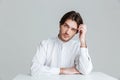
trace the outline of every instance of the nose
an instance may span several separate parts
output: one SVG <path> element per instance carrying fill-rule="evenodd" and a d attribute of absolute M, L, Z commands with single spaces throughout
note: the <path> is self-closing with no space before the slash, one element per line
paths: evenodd
<path fill-rule="evenodd" d="M 69 27 L 66 32 L 68 35 L 70 33 L 71 29 Z"/>

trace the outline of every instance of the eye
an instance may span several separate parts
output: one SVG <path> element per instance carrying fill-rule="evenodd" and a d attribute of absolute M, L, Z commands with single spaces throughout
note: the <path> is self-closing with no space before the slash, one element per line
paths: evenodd
<path fill-rule="evenodd" d="M 77 32 L 77 29 L 74 28 L 70 29 L 74 32 Z"/>
<path fill-rule="evenodd" d="M 68 28 L 70 27 L 66 24 L 64 24 L 64 27 Z"/>

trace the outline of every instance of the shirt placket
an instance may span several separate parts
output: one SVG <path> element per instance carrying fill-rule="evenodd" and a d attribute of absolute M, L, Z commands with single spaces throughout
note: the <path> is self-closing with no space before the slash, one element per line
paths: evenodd
<path fill-rule="evenodd" d="M 61 67 L 65 66 L 64 65 L 64 56 L 65 58 L 64 53 L 64 49 L 65 45 L 63 43 L 61 46 L 61 54 L 60 52 L 61 56 Z"/>

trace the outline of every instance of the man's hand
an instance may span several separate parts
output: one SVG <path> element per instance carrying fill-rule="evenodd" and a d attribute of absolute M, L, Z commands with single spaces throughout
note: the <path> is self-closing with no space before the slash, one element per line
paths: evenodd
<path fill-rule="evenodd" d="M 86 34 L 87 30 L 86 25 L 82 24 L 80 24 L 78 29 L 80 42 L 81 42 L 81 47 L 87 47 L 86 42 Z"/>
<path fill-rule="evenodd" d="M 60 68 L 60 74 L 80 74 L 80 72 L 74 67 L 70 67 L 72 68 Z"/>

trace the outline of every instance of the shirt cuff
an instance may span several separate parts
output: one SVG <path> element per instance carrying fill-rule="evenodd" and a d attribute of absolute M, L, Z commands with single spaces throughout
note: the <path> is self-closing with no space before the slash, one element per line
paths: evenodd
<path fill-rule="evenodd" d="M 52 71 L 53 74 L 59 74 L 60 72 L 60 68 L 53 68 Z"/>

